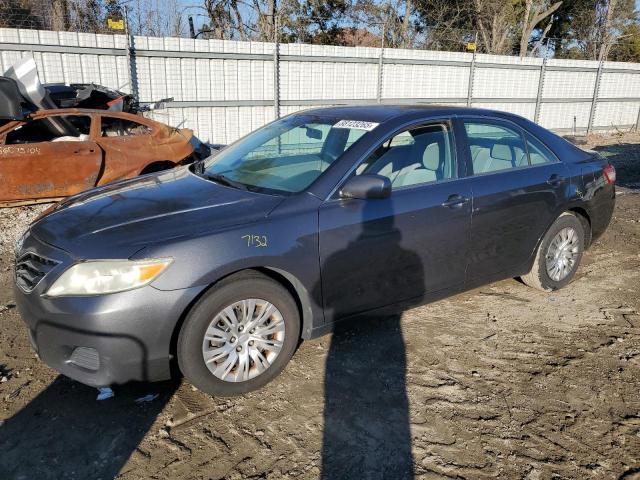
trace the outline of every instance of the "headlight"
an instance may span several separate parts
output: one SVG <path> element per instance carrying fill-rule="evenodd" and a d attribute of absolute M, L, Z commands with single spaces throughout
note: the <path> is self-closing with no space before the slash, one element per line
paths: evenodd
<path fill-rule="evenodd" d="M 111 293 L 137 288 L 148 284 L 162 273 L 171 263 L 172 259 L 148 259 L 136 261 L 123 260 L 107 261 L 91 261 L 75 264 L 64 272 L 45 293 L 49 296 L 85 295 L 93 295 Z"/>

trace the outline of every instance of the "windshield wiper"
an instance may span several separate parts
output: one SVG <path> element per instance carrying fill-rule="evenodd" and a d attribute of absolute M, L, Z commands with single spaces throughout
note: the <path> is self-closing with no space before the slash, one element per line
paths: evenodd
<path fill-rule="evenodd" d="M 223 185 L 229 186 L 240 189 L 244 190 L 248 190 L 248 187 L 243 183 L 232 180 L 225 176 L 221 174 L 207 173 L 205 172 L 201 175 L 206 179 L 214 181 Z"/>

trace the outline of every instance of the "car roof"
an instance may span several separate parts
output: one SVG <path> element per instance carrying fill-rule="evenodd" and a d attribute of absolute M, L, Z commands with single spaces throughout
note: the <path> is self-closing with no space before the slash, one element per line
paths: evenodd
<path fill-rule="evenodd" d="M 346 106 L 338 106 L 310 109 L 299 113 L 321 116 L 327 116 L 381 123 L 393 119 L 398 120 L 405 116 L 409 119 L 415 118 L 415 116 L 420 114 L 435 117 L 449 115 L 473 115 L 499 117 L 507 119 L 511 119 L 518 116 L 506 112 L 494 110 L 462 106 L 431 104 L 364 104 L 366 105 Z"/>
<path fill-rule="evenodd" d="M 102 109 L 71 108 L 61 108 L 59 109 L 41 109 L 30 113 L 27 117 L 33 118 L 37 118 L 55 115 L 88 115 L 93 114 L 111 116 L 130 119 L 137 119 L 142 118 L 147 120 L 145 117 L 127 112 L 121 112 Z"/>

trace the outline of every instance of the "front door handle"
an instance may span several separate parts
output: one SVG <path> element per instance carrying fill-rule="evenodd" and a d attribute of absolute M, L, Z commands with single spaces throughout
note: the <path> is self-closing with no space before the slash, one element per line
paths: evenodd
<path fill-rule="evenodd" d="M 94 153 L 95 151 L 95 149 L 89 148 L 83 148 L 81 149 L 76 150 L 72 153 L 77 154 L 85 154 Z"/>
<path fill-rule="evenodd" d="M 450 195 L 446 201 L 442 203 L 443 207 L 455 208 L 459 208 L 463 205 L 469 202 L 469 198 L 463 196 L 458 194 Z"/>
<path fill-rule="evenodd" d="M 563 182 L 565 179 L 564 177 L 557 174 L 553 174 L 547 181 L 548 185 L 556 186 Z"/>

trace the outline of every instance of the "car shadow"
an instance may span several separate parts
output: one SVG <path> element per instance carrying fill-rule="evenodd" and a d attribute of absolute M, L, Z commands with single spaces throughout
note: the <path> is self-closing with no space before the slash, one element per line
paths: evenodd
<path fill-rule="evenodd" d="M 605 157 L 616 169 L 616 184 L 620 186 L 632 189 L 640 189 L 640 144 L 632 143 L 616 143 L 618 144 L 602 145 L 594 147 L 594 151 Z"/>
<path fill-rule="evenodd" d="M 385 313 L 380 312 L 360 315 L 356 318 L 336 323 L 333 327 L 325 370 L 324 390 L 325 396 L 321 479 L 381 478 L 413 479 L 414 473 L 406 379 L 406 347 L 400 323 L 401 313 Z M 339 317 L 341 299 L 334 295 L 366 295 L 381 299 L 389 298 L 407 279 L 398 279 L 396 275 L 406 275 L 393 265 L 405 265 L 410 261 L 416 268 L 408 277 L 420 286 L 417 291 L 424 292 L 424 276 L 419 255 L 401 247 L 402 236 L 396 225 L 390 198 L 386 207 L 381 207 L 377 200 L 367 200 L 362 211 L 361 233 L 342 248 L 321 261 L 323 272 L 342 272 L 333 278 L 338 284 L 332 295 L 321 295 L 322 286 L 318 284 L 314 290 L 315 299 L 324 298 L 325 318 Z M 373 262 L 388 267 L 383 278 L 366 278 Z M 378 253 L 377 258 L 372 258 L 374 252 Z"/>
<path fill-rule="evenodd" d="M 97 390 L 60 375 L 23 408 L 0 426 L 0 448 L 2 459 L 0 463 L 0 479 L 8 479 L 111 478 L 117 476 L 178 387 L 180 381 L 174 381 L 151 384 L 129 384 L 115 389 L 115 397 L 101 401 L 96 401 Z M 155 399 L 138 403 L 135 400 L 150 394 L 158 395 Z"/>

